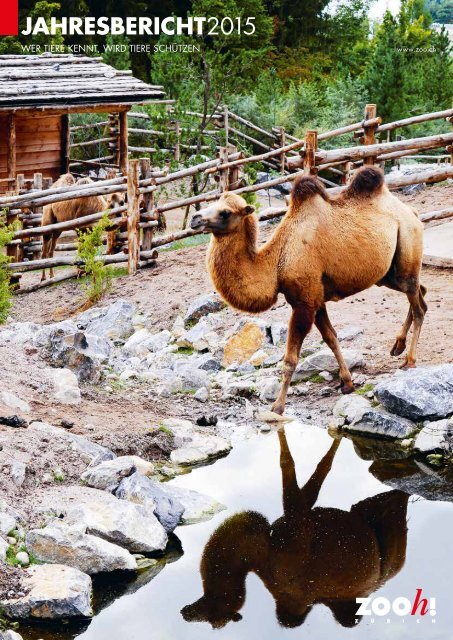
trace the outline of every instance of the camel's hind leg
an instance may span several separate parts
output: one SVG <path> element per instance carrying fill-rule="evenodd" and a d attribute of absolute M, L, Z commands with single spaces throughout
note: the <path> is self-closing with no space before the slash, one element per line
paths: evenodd
<path fill-rule="evenodd" d="M 48 257 L 54 257 L 55 248 L 60 234 L 53 234 L 52 239 L 50 250 L 50 256 Z M 54 277 L 54 270 L 52 266 L 49 273 L 51 279 L 52 278 Z"/>
<path fill-rule="evenodd" d="M 46 259 L 50 257 L 50 253 L 52 249 L 52 242 L 53 238 L 52 233 L 48 233 L 43 235 L 43 243 L 41 257 L 42 259 Z M 42 269 L 41 281 L 46 281 L 46 269 Z"/>
<path fill-rule="evenodd" d="M 339 366 L 339 371 L 341 382 L 341 390 L 343 394 L 351 393 L 354 389 L 350 372 L 342 354 L 336 332 L 335 331 L 330 322 L 325 305 L 317 311 L 315 318 L 315 323 L 322 336 L 323 339 L 332 351 L 334 354 Z"/>
<path fill-rule="evenodd" d="M 412 307 L 410 305 L 407 316 L 404 322 L 392 348 L 390 354 L 396 357 L 402 354 L 406 348 L 406 342 L 408 331 L 409 331 L 413 321 Z M 427 306 L 424 297 L 427 293 L 427 289 L 424 285 L 420 284 L 419 295 L 420 303 L 424 309 L 426 314 Z M 396 289 L 400 291 L 402 289 Z"/>
<path fill-rule="evenodd" d="M 411 343 L 404 363 L 401 368 L 411 368 L 416 366 L 416 352 L 419 338 L 424 319 L 427 309 L 427 305 L 424 299 L 422 284 L 416 294 L 408 293 L 407 295 L 411 308 L 413 322 L 414 326 Z"/>
<path fill-rule="evenodd" d="M 283 414 L 288 389 L 295 369 L 297 365 L 303 340 L 309 332 L 313 324 L 314 314 L 312 310 L 306 306 L 299 306 L 293 308 L 288 330 L 288 336 L 283 366 L 283 378 L 281 388 L 278 396 L 272 407 L 272 411 L 279 414 Z"/>

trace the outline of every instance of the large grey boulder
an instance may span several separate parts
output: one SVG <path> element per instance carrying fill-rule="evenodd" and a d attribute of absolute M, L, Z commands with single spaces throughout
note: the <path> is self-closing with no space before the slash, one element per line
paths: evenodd
<path fill-rule="evenodd" d="M 85 488 L 77 503 L 70 503 L 62 506 L 64 517 L 62 521 L 70 525 L 81 524 L 86 527 L 86 531 L 127 549 L 132 552 L 145 553 L 150 553 L 163 550 L 167 542 L 167 534 L 151 509 L 141 505 L 118 499 L 110 494 L 99 490 Z"/>
<path fill-rule="evenodd" d="M 162 485 L 166 495 L 179 502 L 184 508 L 184 512 L 181 520 L 181 524 L 187 525 L 209 520 L 217 513 L 227 508 L 211 496 L 173 485 L 170 481 Z"/>
<path fill-rule="evenodd" d="M 330 349 L 326 348 L 320 350 L 309 356 L 301 363 L 297 366 L 293 378 L 295 382 L 306 379 L 314 375 L 324 371 L 331 373 L 337 372 L 339 368 L 336 358 Z M 348 368 L 352 369 L 363 364 L 363 356 L 359 351 L 352 349 L 344 349 L 342 352 Z"/>
<path fill-rule="evenodd" d="M 16 528 L 17 522 L 16 518 L 12 515 L 8 513 L 4 512 L 0 512 L 0 534 L 7 536 L 10 532 Z"/>
<path fill-rule="evenodd" d="M 415 424 L 409 420 L 392 414 L 384 410 L 371 408 L 367 410 L 350 425 L 345 425 L 344 429 L 349 432 L 385 438 L 398 439 L 403 439 L 412 435 L 417 428 Z"/>
<path fill-rule="evenodd" d="M 414 444 L 414 449 L 424 453 L 436 452 L 447 453 L 451 453 L 453 441 L 453 419 L 444 419 L 436 421 L 428 421 L 418 434 Z"/>
<path fill-rule="evenodd" d="M 77 319 L 77 326 L 88 333 L 103 337 L 113 341 L 118 340 L 125 340 L 134 333 L 133 318 L 136 310 L 134 305 L 127 301 L 121 299 L 106 307 L 93 308 L 79 315 Z"/>
<path fill-rule="evenodd" d="M 336 417 L 343 417 L 346 423 L 351 423 L 361 418 L 365 412 L 371 409 L 371 403 L 367 399 L 360 395 L 354 394 L 349 394 L 341 397 L 334 406 L 333 411 L 333 415 Z"/>
<path fill-rule="evenodd" d="M 111 352 L 110 344 L 105 337 L 80 331 L 68 332 L 58 326 L 50 333 L 48 350 L 50 360 L 59 367 L 65 367 L 69 368 L 76 373 L 79 381 L 96 383 L 99 381 L 101 373 L 101 365 L 108 362 Z"/>
<path fill-rule="evenodd" d="M 67 443 L 70 448 L 78 452 L 88 463 L 94 460 L 98 463 L 104 460 L 110 460 L 116 457 L 112 451 L 103 446 L 93 442 L 81 435 L 74 434 L 62 428 L 58 428 L 47 423 L 37 421 L 30 424 L 29 429 L 33 433 L 42 438 L 57 438 Z"/>
<path fill-rule="evenodd" d="M 182 336 L 177 339 L 177 346 L 182 347 L 191 348 L 200 352 L 206 351 L 209 349 L 213 350 L 218 346 L 219 340 L 219 336 L 213 329 L 212 325 L 207 318 L 202 318 L 196 325 L 185 332 Z"/>
<path fill-rule="evenodd" d="M 137 566 L 136 559 L 124 548 L 93 535 L 87 534 L 84 525 L 68 526 L 62 523 L 57 522 L 40 529 L 35 529 L 28 532 L 26 538 L 26 547 L 39 560 L 46 563 L 59 564 L 65 564 L 78 569 L 88 574 L 118 570 L 135 570 Z"/>
<path fill-rule="evenodd" d="M 440 419 L 453 414 L 453 364 L 446 364 L 434 366 L 400 371 L 395 375 L 377 385 L 374 390 L 376 397 L 389 411 L 416 421 L 428 419 Z"/>
<path fill-rule="evenodd" d="M 202 463 L 212 458 L 218 457 L 227 453 L 231 450 L 231 443 L 227 440 L 219 436 L 194 434 L 192 438 L 182 447 L 177 448 L 170 453 L 170 458 L 173 463 L 180 465 L 192 465 Z"/>
<path fill-rule="evenodd" d="M 35 565 L 27 569 L 24 575 L 23 582 L 27 595 L 17 599 L 0 601 L 0 605 L 3 615 L 9 618 L 20 619 L 36 618 L 41 619 L 63 619 L 75 617 L 92 617 L 93 613 L 91 604 L 92 592 L 91 578 L 86 574 L 69 566 L 53 564 L 46 564 L 42 565 Z"/>
<path fill-rule="evenodd" d="M 211 313 L 214 313 L 219 311 L 226 306 L 219 296 L 209 294 L 199 296 L 191 302 L 184 317 L 184 322 L 186 327 L 190 327 L 194 323 L 198 321 L 201 317 L 206 316 Z"/>
<path fill-rule="evenodd" d="M 184 507 L 177 499 L 170 495 L 165 489 L 165 485 L 152 480 L 139 473 L 135 473 L 130 476 L 122 480 L 115 494 L 120 499 L 147 506 L 151 509 L 167 533 L 172 532 L 180 522 L 184 511 Z"/>
<path fill-rule="evenodd" d="M 81 479 L 83 483 L 90 487 L 107 491 L 114 492 L 122 480 L 136 471 L 136 466 L 133 457 L 125 456 L 102 462 L 98 465 L 89 468 L 82 474 Z"/>

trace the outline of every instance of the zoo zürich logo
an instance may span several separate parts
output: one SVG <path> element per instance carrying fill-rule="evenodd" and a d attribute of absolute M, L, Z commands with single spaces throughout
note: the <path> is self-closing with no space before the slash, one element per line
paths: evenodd
<path fill-rule="evenodd" d="M 408 598 L 404 597 L 399 597 L 395 598 L 391 601 L 385 597 L 360 597 L 356 598 L 358 609 L 356 613 L 357 616 L 388 616 L 391 612 L 396 615 L 402 617 L 408 616 L 425 617 L 429 613 L 433 622 L 436 615 L 436 599 L 433 597 L 430 598 L 422 597 L 422 589 L 417 587 L 415 596 L 412 601 Z"/>
<path fill-rule="evenodd" d="M 5 36 L 18 35 L 18 0 L 5 0 L 2 4 L 2 12 L 0 18 L 0 36 Z"/>

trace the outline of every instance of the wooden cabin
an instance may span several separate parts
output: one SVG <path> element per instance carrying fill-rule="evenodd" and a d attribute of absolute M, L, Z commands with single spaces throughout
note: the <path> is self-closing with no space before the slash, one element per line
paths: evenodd
<path fill-rule="evenodd" d="M 0 193 L 13 189 L 17 174 L 24 174 L 26 179 L 32 178 L 34 173 L 40 173 L 54 180 L 69 170 L 69 150 L 70 141 L 69 118 L 71 113 L 90 113 L 101 112 L 109 114 L 111 122 L 116 123 L 117 146 L 113 144 L 117 162 L 123 173 L 127 172 L 128 145 L 127 126 L 127 112 L 134 104 L 152 101 L 162 102 L 164 96 L 163 87 L 149 85 L 131 75 L 129 71 L 117 70 L 103 63 L 100 58 L 64 54 L 58 55 L 45 54 L 41 55 L 0 55 Z"/>

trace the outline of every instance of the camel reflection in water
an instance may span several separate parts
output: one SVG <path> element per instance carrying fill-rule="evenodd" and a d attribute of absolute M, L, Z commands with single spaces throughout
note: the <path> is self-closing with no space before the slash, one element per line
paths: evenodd
<path fill-rule="evenodd" d="M 240 610 L 245 602 L 246 592 L 246 578 L 249 572 L 255 573 L 262 581 L 275 600 L 277 619 L 283 627 L 296 627 L 302 625 L 313 606 L 318 603 L 325 604 L 343 627 L 352 627 L 356 621 L 356 598 L 369 595 L 398 573 L 404 565 L 407 539 L 406 513 L 409 495 L 395 489 L 364 500 L 352 506 L 350 511 L 315 506 L 321 487 L 331 468 L 340 440 L 336 438 L 303 488 L 298 488 L 294 463 L 283 428 L 279 433 L 284 515 L 271 524 L 263 515 L 252 511 L 241 512 L 227 519 L 213 534 L 205 547 L 201 563 L 204 594 L 200 599 L 182 609 L 182 614 L 186 621 L 207 621 L 215 628 L 221 628 L 231 621 L 241 620 Z"/>

